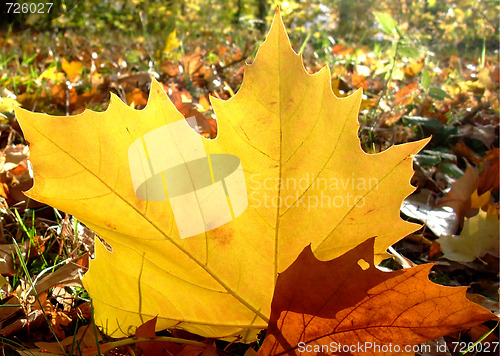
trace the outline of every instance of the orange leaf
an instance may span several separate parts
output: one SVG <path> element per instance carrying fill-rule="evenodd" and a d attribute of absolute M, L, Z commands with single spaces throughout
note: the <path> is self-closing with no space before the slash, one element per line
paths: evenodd
<path fill-rule="evenodd" d="M 177 354 L 183 349 L 183 345 L 173 344 L 175 343 L 153 341 L 151 342 L 145 342 L 137 343 L 137 347 L 142 348 L 142 355 L 168 355 Z M 135 335 L 136 338 L 146 337 L 151 338 L 155 338 L 156 336 L 155 329 L 157 317 L 154 318 L 146 322 L 137 328 Z M 197 347 L 198 351 L 201 350 Z"/>
<path fill-rule="evenodd" d="M 486 153 L 487 155 L 484 161 L 484 167 L 482 172 L 479 176 L 478 185 L 478 194 L 481 195 L 485 192 L 489 190 L 494 190 L 498 191 L 499 187 L 499 170 L 500 172 L 499 158 L 500 148 L 494 148 Z"/>
<path fill-rule="evenodd" d="M 65 107 L 69 104 L 70 106 L 76 104 L 78 95 L 74 86 L 69 88 L 64 84 L 58 84 L 54 85 L 51 89 L 52 100 L 53 104 Z"/>
<path fill-rule="evenodd" d="M 211 109 L 211 105 L 206 95 L 202 95 L 199 100 L 199 105 L 206 111 Z"/>
<path fill-rule="evenodd" d="M 185 72 L 189 74 L 190 78 L 192 78 L 196 75 L 198 75 L 204 72 L 204 64 L 202 60 L 201 48 L 197 48 L 194 53 L 190 54 L 184 56 L 182 60 L 182 64 Z"/>
<path fill-rule="evenodd" d="M 184 90 L 178 91 L 179 90 L 169 93 L 169 97 L 180 113 L 186 118 L 195 118 L 195 121 L 188 121 L 191 126 L 199 126 L 200 130 L 198 132 L 206 137 L 214 138 L 217 130 L 217 125 L 215 120 L 204 116 L 197 108 L 197 107 L 192 101 L 192 97 L 188 91 Z M 203 98 L 203 105 L 208 107 L 210 110 L 210 104 L 204 95 L 200 99 L 200 105 Z"/>
<path fill-rule="evenodd" d="M 476 165 L 484 159 L 480 157 L 471 149 L 463 142 L 459 141 L 453 148 L 453 153 L 457 155 L 465 158 Z"/>
<path fill-rule="evenodd" d="M 364 75 L 359 74 L 355 72 L 353 73 L 352 73 L 350 78 L 351 80 L 352 86 L 355 88 L 362 88 L 365 90 L 369 89 L 368 88 L 368 84 Z"/>
<path fill-rule="evenodd" d="M 422 69 L 424 65 L 424 62 L 412 62 L 404 68 L 404 71 L 407 76 L 411 76 L 412 77 L 418 74 Z"/>
<path fill-rule="evenodd" d="M 8 185 L 4 183 L 0 183 L 0 196 L 6 199 L 8 199 L 9 195 L 9 189 Z"/>
<path fill-rule="evenodd" d="M 180 74 L 180 67 L 178 63 L 171 60 L 167 60 L 163 62 L 162 62 L 160 66 L 161 70 L 167 74 L 167 75 L 172 77 L 177 75 Z"/>
<path fill-rule="evenodd" d="M 416 83 L 410 83 L 400 90 L 395 94 L 395 99 L 396 105 L 400 106 L 404 106 L 409 104 L 413 101 L 413 97 L 415 92 L 418 88 L 418 84 Z"/>
<path fill-rule="evenodd" d="M 79 76 L 83 68 L 83 63 L 78 61 L 73 61 L 69 62 L 64 58 L 63 57 L 62 64 L 62 68 L 71 82 L 75 81 Z"/>
<path fill-rule="evenodd" d="M 332 53 L 336 54 L 337 55 L 349 55 L 353 53 L 354 53 L 354 49 L 352 47 L 348 47 L 344 45 L 340 44 L 335 44 L 332 49 Z"/>
<path fill-rule="evenodd" d="M 336 354 L 347 349 L 335 350 L 341 346 L 350 347 L 349 352 L 354 355 L 379 353 L 383 350 L 389 354 L 412 351 L 412 346 L 495 318 L 494 314 L 466 299 L 464 287 L 443 287 L 430 282 L 427 277 L 432 265 L 428 264 L 389 273 L 380 271 L 372 264 L 374 239 L 372 238 L 334 260 L 323 262 L 316 259 L 310 247 L 306 247 L 293 264 L 278 277 L 271 308 L 271 317 L 266 337 L 259 355 L 313 355 Z"/>
<path fill-rule="evenodd" d="M 146 106 L 147 102 L 147 94 L 142 91 L 141 89 L 137 88 L 136 88 L 131 92 L 127 93 L 126 96 L 127 104 L 134 107 L 135 108 L 142 108 Z"/>

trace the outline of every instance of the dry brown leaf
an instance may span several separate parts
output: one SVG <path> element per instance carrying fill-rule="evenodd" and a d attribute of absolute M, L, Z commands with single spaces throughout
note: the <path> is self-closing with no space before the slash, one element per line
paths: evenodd
<path fill-rule="evenodd" d="M 145 342 L 137 343 L 136 346 L 142 350 L 142 355 L 146 356 L 177 355 L 184 347 L 184 345 L 175 344 L 170 342 L 165 342 L 153 341 L 151 342 Z M 155 328 L 157 319 L 156 317 L 146 322 L 137 328 L 135 335 L 136 338 L 143 337 L 152 338 L 156 338 Z M 196 349 L 200 352 L 199 348 Z"/>
<path fill-rule="evenodd" d="M 428 274 L 432 266 L 428 264 L 393 272 L 382 272 L 373 266 L 373 239 L 367 241 L 336 259 L 325 262 L 318 261 L 312 253 L 310 247 L 306 248 L 292 265 L 278 277 L 271 308 L 271 318 L 266 338 L 260 351 L 259 355 L 313 355 L 336 354 L 348 347 L 352 355 L 374 355 L 377 347 L 381 350 L 389 350 L 386 354 L 411 351 L 411 347 L 461 329 L 496 318 L 489 311 L 467 300 L 465 296 L 466 287 L 443 287 L 429 281 Z"/>
<path fill-rule="evenodd" d="M 482 172 L 479 176 L 478 185 L 478 194 L 481 195 L 490 190 L 498 192 L 499 188 L 500 174 L 500 167 L 499 158 L 500 148 L 494 148 L 486 153 L 487 155 L 484 160 L 484 164 Z"/>
<path fill-rule="evenodd" d="M 471 206 L 471 196 L 478 186 L 478 177 L 477 168 L 470 166 L 469 163 L 463 176 L 452 184 L 451 190 L 437 202 L 439 207 L 448 206 L 452 208 L 459 218 L 460 225 L 463 225 L 464 217 L 469 215 L 469 210 Z"/>
<path fill-rule="evenodd" d="M 80 276 L 80 274 L 84 274 L 85 270 L 82 266 L 72 262 L 69 262 L 56 270 L 56 271 L 46 276 L 39 280 L 36 284 L 36 289 L 38 293 L 45 291 L 51 287 L 55 285 L 64 286 L 82 286 Z"/>
<path fill-rule="evenodd" d="M 36 342 L 35 344 L 40 350 L 29 350 L 26 352 L 31 352 L 35 351 L 42 352 L 44 356 L 45 354 L 53 355 L 64 355 L 71 352 L 73 349 L 73 354 L 78 354 L 74 351 L 78 349 L 96 348 L 97 343 L 103 339 L 100 334 L 94 330 L 94 326 L 92 324 L 86 325 L 80 327 L 75 335 L 69 336 L 60 341 L 60 344 L 57 342 Z M 60 345 L 62 345 L 65 350 L 63 351 Z M 26 353 L 26 355 L 31 355 L 31 353 Z"/>
<path fill-rule="evenodd" d="M 13 256 L 15 252 L 15 248 L 13 244 L 3 244 L 1 245 L 0 246 L 0 274 L 13 275 L 14 275 L 16 271 L 14 265 Z"/>
<path fill-rule="evenodd" d="M 31 329 L 32 330 L 39 328 L 43 325 L 46 325 L 46 321 L 43 314 L 41 310 L 36 309 L 31 311 L 28 315 L 22 315 L 22 317 L 13 320 L 9 320 L 2 325 L 0 325 L 2 327 L 0 330 L 0 336 L 8 337 L 12 335 L 18 335 L 19 333 L 26 332 Z"/>
<path fill-rule="evenodd" d="M 0 334 L 2 334 L 3 329 L 8 326 L 13 322 L 11 318 L 13 317 L 15 313 L 23 311 L 20 305 L 21 303 L 20 299 L 14 295 L 2 304 L 2 307 L 0 307 Z"/>

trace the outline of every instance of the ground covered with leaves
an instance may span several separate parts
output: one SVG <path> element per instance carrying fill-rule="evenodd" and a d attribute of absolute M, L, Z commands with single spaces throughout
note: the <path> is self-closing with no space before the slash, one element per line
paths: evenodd
<path fill-rule="evenodd" d="M 54 354 L 193 355 L 202 354 L 244 355 L 250 345 L 207 339 L 177 330 L 154 332 L 154 320 L 144 324 L 135 334 L 137 339 L 111 339 L 101 334 L 93 322 L 92 303 L 80 280 L 94 254 L 95 234 L 74 217 L 26 197 L 23 193 L 33 185 L 29 148 L 14 114 L 14 107 L 56 115 L 77 115 L 87 108 L 102 112 L 108 107 L 111 91 L 130 107 L 141 110 L 146 106 L 153 76 L 162 86 L 177 109 L 202 136 L 216 138 L 218 125 L 209 98 L 230 99 L 241 87 L 245 63 L 252 63 L 272 16 L 260 16 L 260 2 L 226 6 L 223 2 L 191 1 L 168 4 L 140 1 L 90 2 L 69 4 L 67 13 L 38 27 L 21 28 L 19 24 L 36 23 L 36 19 L 23 18 L 2 29 L 0 60 L 0 171 L 1 187 L 0 263 L 1 283 L 0 334 L 4 354 L 32 354 L 39 350 Z M 412 183 L 417 189 L 401 206 L 402 218 L 426 225 L 400 241 L 388 250 L 392 257 L 383 261 L 380 268 L 395 271 L 429 262 L 434 264 L 428 278 L 439 285 L 468 287 L 468 298 L 498 315 L 499 87 L 497 4 L 486 1 L 459 1 L 398 4 L 386 1 L 358 3 L 343 1 L 335 8 L 313 0 L 307 6 L 298 2 L 283 2 L 281 10 L 294 49 L 302 54 L 306 70 L 312 74 L 327 64 L 331 70 L 331 86 L 336 96 L 343 97 L 363 88 L 358 134 L 363 151 L 372 154 L 386 150 L 393 145 L 433 137 L 423 150 L 415 156 Z M 498 342 L 497 322 L 490 321 L 434 341 L 449 346 L 444 354 L 459 355 L 476 342 Z M 265 336 L 249 347 L 257 350 Z M 170 342 L 183 340 L 184 346 Z M 156 336 L 155 343 L 144 342 Z"/>

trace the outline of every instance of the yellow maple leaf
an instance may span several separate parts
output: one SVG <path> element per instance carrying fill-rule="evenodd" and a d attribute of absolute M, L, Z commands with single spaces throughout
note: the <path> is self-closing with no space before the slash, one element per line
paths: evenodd
<path fill-rule="evenodd" d="M 357 115 L 362 91 L 340 100 L 332 93 L 329 70 L 325 68 L 314 75 L 306 74 L 299 55 L 292 50 L 282 20 L 277 12 L 270 31 L 253 64 L 247 67 L 242 87 L 232 99 L 225 101 L 212 99 L 218 125 L 218 137 L 212 141 L 196 135 L 168 98 L 160 84 L 153 79 L 148 105 L 141 112 L 130 108 L 114 95 L 106 112 L 99 113 L 88 110 L 78 116 L 56 117 L 19 110 L 15 112 L 30 143 L 35 185 L 28 193 L 31 197 L 74 215 L 106 240 L 114 248 L 112 253 L 96 242 L 96 255 L 83 281 L 93 300 L 96 322 L 108 334 L 116 337 L 134 333 L 136 327 L 157 315 L 157 330 L 176 327 L 207 337 L 241 337 L 241 341 L 251 341 L 268 324 L 274 287 L 278 274 L 286 269 L 309 243 L 317 257 L 323 260 L 335 258 L 375 235 L 375 253 L 383 256 L 388 247 L 420 226 L 400 220 L 399 211 L 402 200 L 414 190 L 409 181 L 412 174 L 412 155 L 419 151 L 427 141 L 398 145 L 378 154 L 370 155 L 363 152 L 359 143 Z"/>

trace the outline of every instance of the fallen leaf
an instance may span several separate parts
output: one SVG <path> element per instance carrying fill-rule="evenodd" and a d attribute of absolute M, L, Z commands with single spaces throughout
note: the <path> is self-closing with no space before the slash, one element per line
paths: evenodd
<path fill-rule="evenodd" d="M 354 53 L 354 49 L 351 47 L 347 47 L 346 45 L 342 44 L 335 44 L 332 49 L 332 53 L 333 53 L 337 55 L 347 56 L 352 54 Z"/>
<path fill-rule="evenodd" d="M 487 88 L 493 90 L 495 90 L 498 86 L 498 84 L 494 82 L 493 76 L 493 72 L 490 68 L 486 67 L 484 67 L 477 75 L 478 80 L 478 84 L 483 88 Z"/>
<path fill-rule="evenodd" d="M 351 84 L 353 88 L 362 88 L 365 90 L 369 89 L 368 88 L 368 83 L 365 77 L 365 76 L 359 74 L 355 72 L 353 73 L 352 73 L 350 77 L 351 81 Z"/>
<path fill-rule="evenodd" d="M 137 347 L 141 349 L 144 356 L 177 355 L 184 347 L 184 345 L 175 344 L 170 342 L 165 342 L 154 341 L 150 342 L 145 342 L 137 343 Z M 136 338 L 146 337 L 151 338 L 155 338 L 156 336 L 155 330 L 157 318 L 155 317 L 138 327 L 135 334 Z M 198 348 L 196 348 L 199 354 L 202 351 Z"/>
<path fill-rule="evenodd" d="M 141 89 L 137 88 L 136 88 L 132 90 L 134 91 L 129 92 L 126 94 L 126 98 L 127 104 L 128 104 L 134 108 L 138 108 L 141 109 L 146 106 L 147 102 L 147 94 L 142 91 Z"/>
<path fill-rule="evenodd" d="M 471 207 L 471 196 L 478 186 L 478 177 L 477 168 L 471 166 L 467 164 L 466 170 L 463 176 L 453 183 L 449 192 L 437 202 L 439 207 L 447 206 L 452 207 L 459 219 L 460 225 L 463 225 L 464 217 L 468 214 Z"/>
<path fill-rule="evenodd" d="M 13 256 L 15 256 L 15 248 L 14 244 L 0 244 L 0 274 L 15 275 L 16 271 L 14 264 Z"/>
<path fill-rule="evenodd" d="M 488 152 L 483 162 L 483 169 L 479 176 L 478 183 L 478 194 L 481 195 L 485 193 L 486 191 L 491 190 L 498 192 L 499 188 L 500 174 L 500 148 L 494 148 Z"/>
<path fill-rule="evenodd" d="M 405 65 L 404 71 L 406 75 L 412 77 L 418 74 L 422 70 L 424 66 L 424 62 L 419 62 L 411 61 L 406 67 Z"/>
<path fill-rule="evenodd" d="M 203 139 L 192 130 L 167 97 L 162 86 L 153 79 L 147 107 L 140 111 L 130 108 L 114 95 L 106 112 L 87 111 L 77 116 L 56 117 L 15 109 L 26 138 L 30 141 L 35 184 L 28 195 L 76 217 L 113 247 L 111 253 L 100 243 L 96 243 L 95 257 L 83 281 L 93 300 L 96 322 L 108 334 L 116 337 L 135 334 L 136 327 L 158 315 L 157 330 L 175 327 L 206 337 L 214 337 L 251 342 L 268 323 L 273 292 L 278 274 L 286 269 L 309 243 L 317 258 L 331 260 L 375 235 L 375 253 L 380 261 L 389 246 L 421 226 L 401 220 L 399 213 L 402 200 L 415 189 L 409 183 L 412 173 L 412 158 L 429 140 L 394 146 L 381 153 L 370 155 L 362 151 L 357 134 L 359 126 L 357 119 L 362 91 L 340 100 L 332 94 L 328 68 L 310 76 L 304 69 L 301 58 L 291 48 L 282 20 L 277 12 L 272 27 L 253 64 L 247 67 L 243 84 L 237 94 L 227 101 L 210 98 L 217 118 L 218 135 L 215 140 Z M 161 174 L 167 175 L 173 197 L 167 194 L 161 181 Z M 185 71 L 192 73 L 197 70 L 192 57 Z M 205 167 L 203 171 L 193 171 L 195 158 Z M 213 179 L 209 168 L 210 164 L 216 165 Z M 179 174 L 170 173 L 177 164 Z"/>
<path fill-rule="evenodd" d="M 90 348 L 96 348 L 98 342 L 102 340 L 101 336 L 98 332 L 96 333 L 92 324 L 88 324 L 80 327 L 75 335 L 68 336 L 59 342 L 36 342 L 35 344 L 40 350 L 28 350 L 22 355 L 32 355 L 32 351 L 41 351 L 43 355 L 49 354 L 61 355 L 74 354 L 75 354 L 77 349 L 82 350 Z M 64 347 L 64 350 L 60 347 Z"/>
<path fill-rule="evenodd" d="M 482 159 L 481 157 L 464 143 L 460 140 L 453 148 L 453 152 L 455 155 L 463 157 L 473 163 L 477 165 Z"/>
<path fill-rule="evenodd" d="M 69 262 L 46 276 L 42 278 L 36 283 L 35 287 L 37 292 L 39 293 L 44 291 L 55 285 L 64 286 L 81 286 L 81 281 L 80 274 L 83 274 L 85 272 L 85 268 L 73 262 Z"/>
<path fill-rule="evenodd" d="M 423 202 L 416 196 L 411 196 L 404 201 L 401 207 L 401 212 L 407 216 L 422 221 L 437 237 L 450 235 L 457 232 L 459 225 L 458 217 L 451 207 L 446 206 L 439 208 L 435 208 Z"/>
<path fill-rule="evenodd" d="M 204 73 L 205 71 L 204 67 L 204 63 L 202 59 L 203 58 L 200 47 L 196 48 L 194 53 L 185 55 L 182 60 L 183 71 L 189 75 L 189 77 L 193 79 L 196 76 Z"/>
<path fill-rule="evenodd" d="M 14 108 L 20 106 L 20 103 L 17 101 L 15 96 L 13 97 L 1 97 L 0 95 L 0 113 L 4 113 L 7 112 L 9 113 L 14 112 Z"/>
<path fill-rule="evenodd" d="M 468 124 L 464 124 L 459 127 L 459 131 L 457 135 L 453 135 L 456 137 L 463 137 L 475 139 L 483 142 L 486 147 L 492 147 L 493 143 L 497 141 L 497 135 L 498 125 L 480 125 L 476 124 L 474 125 Z"/>
<path fill-rule="evenodd" d="M 68 315 L 52 304 L 50 300 L 47 299 L 47 291 L 39 294 L 35 308 L 38 309 L 41 307 L 45 316 L 49 319 L 50 323 L 51 329 L 60 340 L 65 338 L 66 336 L 64 329 L 66 327 L 73 321 Z"/>
<path fill-rule="evenodd" d="M 410 83 L 398 91 L 395 95 L 395 102 L 396 106 L 405 106 L 410 104 L 418 91 L 419 87 L 417 83 Z"/>
<path fill-rule="evenodd" d="M 467 300 L 465 295 L 466 287 L 446 287 L 437 285 L 427 280 L 432 263 L 393 272 L 381 272 L 373 264 L 373 238 L 333 260 L 324 262 L 315 259 L 310 246 L 306 247 L 294 263 L 278 277 L 271 308 L 271 318 L 265 339 L 259 351 L 259 355 L 319 355 L 349 353 L 353 355 L 397 354 L 412 352 L 411 347 L 464 328 L 497 318 L 485 309 Z"/>
<path fill-rule="evenodd" d="M 206 95 L 202 95 L 199 100 L 199 105 L 206 111 L 211 109 L 211 105 L 209 101 L 207 96 Z"/>
<path fill-rule="evenodd" d="M 13 323 L 12 317 L 18 312 L 22 312 L 21 301 L 17 296 L 14 295 L 5 301 L 0 309 L 0 334 L 3 334 L 4 328 L 9 327 L 9 325 Z M 1 281 L 3 284 L 8 283 L 6 280 Z M 2 295 L 2 299 L 6 299 L 4 295 Z"/>
<path fill-rule="evenodd" d="M 245 352 L 244 356 L 258 356 L 258 354 L 254 349 L 250 348 Z"/>
<path fill-rule="evenodd" d="M 43 72 L 41 74 L 38 78 L 39 81 L 42 81 L 43 79 L 48 80 L 51 84 L 63 82 L 65 79 L 64 73 L 60 72 L 58 72 L 56 66 L 51 66 Z"/>
<path fill-rule="evenodd" d="M 163 62 L 162 62 L 160 66 L 161 70 L 167 74 L 167 75 L 172 77 L 177 75 L 181 73 L 181 68 L 178 62 L 176 61 L 171 60 L 167 60 Z"/>
<path fill-rule="evenodd" d="M 490 213 L 480 210 L 477 215 L 465 220 L 463 228 L 460 235 L 445 236 L 441 237 L 437 240 L 441 246 L 445 258 L 459 262 L 471 262 L 475 259 L 484 256 L 487 252 L 498 257 L 499 245 L 499 224 L 498 211 L 494 211 Z"/>
<path fill-rule="evenodd" d="M 69 105 L 70 107 L 74 107 L 78 100 L 78 95 L 75 86 L 69 86 L 65 83 L 60 84 L 56 84 L 51 87 L 51 94 L 52 104 L 60 106 L 65 108 Z"/>
<path fill-rule="evenodd" d="M 62 64 L 62 68 L 63 70 L 66 74 L 69 81 L 72 82 L 76 81 L 79 77 L 80 74 L 83 69 L 83 63 L 78 61 L 73 61 L 69 62 L 64 58 L 63 57 Z"/>
<path fill-rule="evenodd" d="M 490 205 L 490 199 L 491 191 L 487 191 L 481 195 L 478 195 L 478 190 L 477 190 L 472 193 L 472 194 L 470 198 L 470 209 L 476 213 L 479 211 L 479 208 L 484 208 L 486 211 Z"/>
<path fill-rule="evenodd" d="M 181 44 L 176 35 L 176 30 L 173 30 L 167 37 L 163 51 L 163 53 L 170 53 L 172 52 L 180 46 L 180 44 Z"/>
<path fill-rule="evenodd" d="M 199 111 L 198 106 L 193 103 L 193 99 L 188 91 L 184 90 L 176 90 L 174 91 L 169 88 L 168 93 L 170 99 L 180 113 L 186 118 L 189 125 L 197 132 L 208 138 L 215 138 L 217 130 L 217 125 L 215 120 L 206 117 L 203 113 Z"/>
<path fill-rule="evenodd" d="M 0 324 L 0 336 L 7 337 L 14 335 L 18 335 L 29 330 L 35 330 L 43 325 L 46 325 L 46 321 L 43 312 L 40 310 L 33 310 L 26 316 L 25 314 L 23 317 L 12 320 L 6 320 L 5 324 Z"/>
<path fill-rule="evenodd" d="M 495 314 L 498 317 L 500 317 L 500 306 L 498 302 L 489 298 L 486 297 L 480 294 L 471 293 L 467 293 L 467 298 L 471 301 L 481 306 Z"/>

